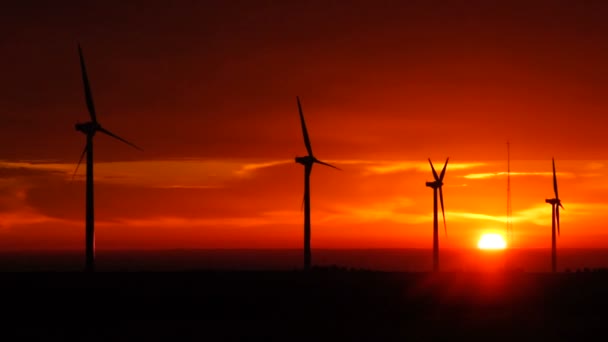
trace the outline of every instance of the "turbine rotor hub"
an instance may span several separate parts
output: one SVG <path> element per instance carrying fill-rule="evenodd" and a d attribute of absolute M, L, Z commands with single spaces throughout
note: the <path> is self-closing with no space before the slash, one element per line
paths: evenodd
<path fill-rule="evenodd" d="M 75 124 L 75 128 L 76 130 L 88 135 L 94 135 L 96 132 L 101 126 L 97 123 L 89 121 L 90 122 L 81 123 L 77 123 Z"/>
<path fill-rule="evenodd" d="M 310 156 L 300 157 L 299 156 L 295 158 L 295 162 L 306 166 L 307 165 L 312 165 L 314 161 L 314 158 Z"/>
<path fill-rule="evenodd" d="M 436 181 L 432 181 L 434 182 L 426 182 L 426 186 L 429 187 L 434 188 L 438 188 L 442 186 L 444 184 Z"/>

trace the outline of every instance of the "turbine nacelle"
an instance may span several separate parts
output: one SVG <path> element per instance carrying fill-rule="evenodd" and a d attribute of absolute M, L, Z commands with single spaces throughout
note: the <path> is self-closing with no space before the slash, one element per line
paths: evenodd
<path fill-rule="evenodd" d="M 311 165 L 316 161 L 314 157 L 308 156 L 302 157 L 298 156 L 296 157 L 295 158 L 295 162 L 301 164 L 305 166 L 307 165 Z"/>
<path fill-rule="evenodd" d="M 433 182 L 426 182 L 426 186 L 429 187 L 436 189 L 436 188 L 440 188 L 443 184 L 443 182 L 435 181 Z"/>
<path fill-rule="evenodd" d="M 76 130 L 88 135 L 94 135 L 100 128 L 101 130 L 101 125 L 95 122 L 89 121 L 90 122 L 81 123 L 79 122 L 75 124 L 75 128 Z"/>

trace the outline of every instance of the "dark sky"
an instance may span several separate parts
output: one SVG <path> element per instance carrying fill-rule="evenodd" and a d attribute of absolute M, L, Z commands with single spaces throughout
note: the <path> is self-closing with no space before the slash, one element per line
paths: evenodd
<path fill-rule="evenodd" d="M 436 148 L 456 141 L 470 152 L 477 141 L 510 138 L 537 145 L 530 148 L 538 152 L 552 144 L 549 139 L 558 135 L 570 143 L 560 149 L 571 158 L 575 155 L 604 156 L 595 141 L 603 136 L 602 125 L 606 78 L 607 4 L 589 1 L 302 1 L 297 3 L 273 1 L 133 2 L 103 1 L 58 5 L 54 3 L 23 1 L 2 6 L 2 90 L 3 126 L 7 131 L 0 145 L 6 146 L 26 132 L 32 138 L 2 153 L 8 157 L 50 157 L 64 160 L 79 136 L 67 133 L 76 120 L 86 120 L 76 52 L 76 40 L 82 43 L 101 120 L 147 146 L 155 158 L 203 156 L 280 156 L 271 146 L 289 141 L 292 135 L 287 133 L 295 95 L 300 95 L 320 117 L 315 119 L 321 127 L 347 125 L 350 136 L 337 138 L 321 130 L 329 150 L 342 151 L 353 145 L 364 154 L 395 153 L 390 146 L 375 147 L 359 146 L 367 138 L 386 136 L 391 145 L 427 155 L 423 145 Z M 130 158 L 130 153 L 117 149 L 115 158 Z M 397 125 L 402 133 L 398 142 L 391 138 Z M 434 139 L 426 138 L 421 131 L 434 131 Z M 243 147 L 242 140 L 256 141 Z"/>

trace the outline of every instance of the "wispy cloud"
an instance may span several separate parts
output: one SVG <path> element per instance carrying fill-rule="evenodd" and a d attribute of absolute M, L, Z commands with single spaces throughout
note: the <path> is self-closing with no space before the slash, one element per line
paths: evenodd
<path fill-rule="evenodd" d="M 302 213 L 295 211 L 271 211 L 267 212 L 262 212 L 258 215 L 243 217 L 227 217 L 205 218 L 194 218 L 174 216 L 154 216 L 134 219 L 128 218 L 122 218 L 114 220 L 102 221 L 97 225 L 106 226 L 152 227 L 164 227 L 166 228 L 177 227 L 251 227 L 269 225 L 281 225 L 296 224 L 301 222 Z"/>
<path fill-rule="evenodd" d="M 71 174 L 74 170 L 77 164 L 65 164 L 48 161 L 26 161 L 18 162 L 4 161 L 0 161 L 0 169 L 15 170 L 21 170 L 22 172 L 26 170 L 34 170 L 38 171 L 54 173 L 63 174 Z"/>
<path fill-rule="evenodd" d="M 258 170 L 271 167 L 288 164 L 295 162 L 292 160 L 281 160 L 279 161 L 273 161 L 256 163 L 244 164 L 240 169 L 236 171 L 236 174 L 244 176 L 250 175 L 252 173 Z"/>
<path fill-rule="evenodd" d="M 400 223 L 409 223 L 414 224 L 432 221 L 432 216 L 428 215 L 422 215 L 411 211 L 415 204 L 413 199 L 405 197 L 398 197 L 385 201 L 356 206 L 342 205 L 333 206 L 329 210 L 317 214 L 320 222 L 328 222 L 348 224 L 349 223 L 391 222 Z"/>
<path fill-rule="evenodd" d="M 11 228 L 19 226 L 39 224 L 55 223 L 59 223 L 63 225 L 76 224 L 76 222 L 70 220 L 48 216 L 44 214 L 25 208 L 15 211 L 4 212 L 0 212 L 0 227 Z"/>
<path fill-rule="evenodd" d="M 263 170 L 288 164 L 294 162 L 290 159 L 276 160 L 240 160 L 236 159 L 216 160 L 183 159 L 179 160 L 151 160 L 108 162 L 95 162 L 95 182 L 164 188 L 181 188 L 202 189 L 222 187 L 228 181 L 250 177 Z M 381 175 L 409 171 L 429 172 L 429 164 L 423 161 L 382 161 L 360 160 L 327 160 L 331 163 L 342 166 L 351 165 L 362 168 L 364 174 L 372 174 Z M 67 180 L 71 178 L 76 167 L 76 163 L 58 163 L 50 161 L 24 161 L 18 162 L 0 161 L 0 168 L 18 170 L 33 170 L 52 173 L 61 176 Z M 448 164 L 448 170 L 463 170 L 485 165 L 484 163 L 456 163 Z M 85 169 L 81 166 L 75 178 L 79 180 L 84 179 Z M 437 165 L 438 170 L 443 166 Z"/>
<path fill-rule="evenodd" d="M 450 220 L 461 221 L 479 220 L 484 221 L 502 222 L 506 222 L 506 216 L 497 216 L 477 213 L 469 212 L 446 211 L 446 219 L 449 218 Z"/>
<path fill-rule="evenodd" d="M 550 219 L 551 210 L 550 206 L 539 205 L 514 212 L 511 218 L 511 222 L 516 223 L 530 223 L 540 225 L 545 225 L 548 217 Z M 505 223 L 507 222 L 507 215 L 492 215 L 474 212 L 458 211 L 446 211 L 446 219 L 448 218 L 452 221 L 466 222 L 477 221 L 487 221 Z"/>
<path fill-rule="evenodd" d="M 99 182 L 163 188 L 184 188 L 201 189 L 221 187 L 227 181 L 250 176 L 261 169 L 268 168 L 288 163 L 290 160 L 261 161 L 240 160 L 165 160 L 109 162 L 95 162 L 95 180 Z M 33 170 L 58 174 L 66 179 L 71 179 L 77 164 L 39 161 L 34 162 L 30 161 L 16 162 L 0 161 L 0 168 L 18 170 Z M 81 167 L 75 179 L 83 179 L 85 175 L 84 167 Z"/>
<path fill-rule="evenodd" d="M 387 174 L 410 171 L 430 172 L 430 166 L 428 161 L 396 160 L 336 160 L 328 161 L 342 165 L 353 165 L 361 167 L 369 174 Z M 448 170 L 460 170 L 478 167 L 486 165 L 486 163 L 478 162 L 450 162 L 447 167 Z M 441 160 L 433 163 L 438 173 L 443 166 L 446 160 Z"/>
<path fill-rule="evenodd" d="M 242 160 L 160 160 L 155 161 L 111 162 L 96 164 L 100 181 L 110 183 L 119 183 L 143 186 L 165 188 L 186 188 L 199 189 L 219 187 L 232 180 L 249 176 L 262 169 L 286 163 L 286 161 L 274 161 L 262 162 Z"/>
<path fill-rule="evenodd" d="M 569 203 L 564 205 L 568 210 L 560 209 L 560 222 L 572 222 L 584 220 L 584 219 L 602 217 L 604 213 L 608 212 L 608 204 L 598 203 Z M 547 204 L 539 204 L 534 206 L 514 212 L 510 220 L 514 223 L 529 223 L 543 226 L 551 223 L 551 206 Z M 471 212 L 446 211 L 446 218 L 464 222 L 470 222 L 471 220 L 501 222 L 506 224 L 507 219 L 507 215 L 493 215 Z"/>
<path fill-rule="evenodd" d="M 384 174 L 408 171 L 414 171 L 429 172 L 430 168 L 429 163 L 423 162 L 413 162 L 389 162 L 377 163 L 367 168 L 370 172 L 378 174 Z M 449 163 L 446 170 L 459 170 L 468 169 L 485 165 L 484 163 Z M 439 173 L 444 164 L 444 160 L 440 163 L 434 163 L 435 168 Z"/>
<path fill-rule="evenodd" d="M 318 220 L 321 222 L 328 222 L 346 224 L 351 224 L 379 222 L 389 222 L 405 224 L 418 224 L 432 221 L 432 215 L 423 215 L 414 213 L 398 212 L 389 209 L 375 208 L 359 208 L 359 209 L 335 213 L 329 213 L 323 216 Z"/>
<path fill-rule="evenodd" d="M 586 163 L 586 169 L 591 170 L 595 170 L 593 171 L 599 170 L 603 168 L 604 168 L 604 164 L 599 162 L 593 161 Z"/>
<path fill-rule="evenodd" d="M 597 222 L 604 219 L 608 216 L 608 203 L 571 203 L 565 202 L 563 204 L 565 209 L 560 210 L 560 221 L 576 221 L 578 222 L 586 220 L 592 220 Z"/>
<path fill-rule="evenodd" d="M 506 176 L 508 172 L 490 172 L 486 173 L 473 173 L 462 176 L 467 179 L 485 179 L 495 177 L 499 177 Z M 511 172 L 510 175 L 518 177 L 521 176 L 535 176 L 552 177 L 554 173 L 550 172 Z M 568 172 L 556 172 L 556 175 L 560 177 L 572 178 L 576 176 L 572 173 Z"/>

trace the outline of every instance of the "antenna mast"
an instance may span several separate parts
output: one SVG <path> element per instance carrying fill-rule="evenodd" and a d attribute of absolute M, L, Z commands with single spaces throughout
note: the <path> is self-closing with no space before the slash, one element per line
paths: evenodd
<path fill-rule="evenodd" d="M 512 213 L 511 200 L 510 177 L 510 143 L 511 142 L 507 141 L 507 152 L 508 156 L 507 171 L 507 221 L 506 219 L 507 227 L 507 239 L 511 245 L 513 237 L 512 224 Z"/>

